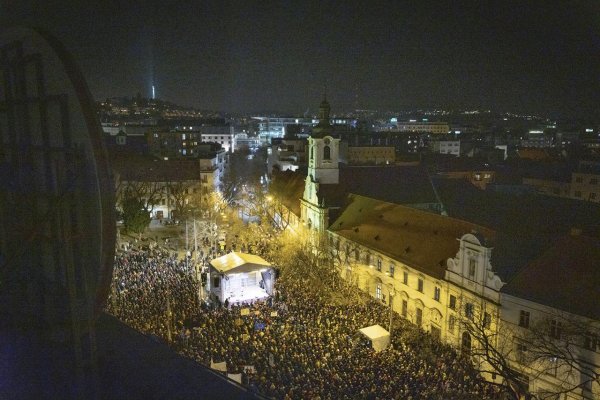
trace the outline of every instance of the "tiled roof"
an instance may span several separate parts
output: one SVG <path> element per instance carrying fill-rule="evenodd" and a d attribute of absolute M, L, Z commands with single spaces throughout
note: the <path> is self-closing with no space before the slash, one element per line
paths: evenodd
<path fill-rule="evenodd" d="M 339 207 L 343 206 L 347 194 L 352 193 L 370 197 L 391 203 L 408 205 L 438 203 L 425 168 L 418 166 L 349 166 L 341 164 L 340 168 L 339 185 L 321 185 L 318 193 L 320 201 L 331 207 Z"/>
<path fill-rule="evenodd" d="M 446 259 L 456 256 L 459 247 L 459 238 L 466 234 L 474 231 L 483 236 L 489 241 L 493 241 L 495 234 L 492 230 L 464 221 L 427 212 L 358 195 L 349 195 L 347 206 L 342 212 L 338 219 L 330 226 L 329 230 L 336 233 L 345 238 L 387 255 L 437 279 L 443 279 L 446 266 Z"/>
<path fill-rule="evenodd" d="M 600 308 L 598 304 L 600 297 L 600 239 L 578 235 L 566 235 L 556 241 L 540 256 L 520 270 L 516 276 L 502 288 L 502 292 L 574 314 L 595 319 L 600 319 Z"/>

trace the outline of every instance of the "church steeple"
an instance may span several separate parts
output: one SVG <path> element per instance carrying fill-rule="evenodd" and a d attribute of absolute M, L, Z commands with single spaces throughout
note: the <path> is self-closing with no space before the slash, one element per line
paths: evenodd
<path fill-rule="evenodd" d="M 326 92 L 324 95 L 322 102 L 320 103 L 318 117 L 319 121 L 317 125 L 313 128 L 312 137 L 322 137 L 330 135 L 332 131 L 330 121 L 329 122 L 330 114 L 330 109 L 331 109 L 326 97 Z"/>
<path fill-rule="evenodd" d="M 303 198 L 301 202 L 301 210 L 302 218 L 310 229 L 324 232 L 328 225 L 328 209 L 327 200 L 320 192 L 321 185 L 339 185 L 339 155 L 340 139 L 332 137 L 332 127 L 329 121 L 330 106 L 325 94 L 319 108 L 319 122 L 313 129 L 312 133 L 308 140 L 309 155 L 308 160 L 308 172 L 305 182 L 305 188 Z"/>

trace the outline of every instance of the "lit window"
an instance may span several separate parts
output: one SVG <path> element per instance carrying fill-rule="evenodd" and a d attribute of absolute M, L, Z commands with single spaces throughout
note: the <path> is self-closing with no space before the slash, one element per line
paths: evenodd
<path fill-rule="evenodd" d="M 376 286 L 376 292 L 375 294 L 377 299 L 382 299 L 382 290 L 381 283 L 378 283 Z"/>

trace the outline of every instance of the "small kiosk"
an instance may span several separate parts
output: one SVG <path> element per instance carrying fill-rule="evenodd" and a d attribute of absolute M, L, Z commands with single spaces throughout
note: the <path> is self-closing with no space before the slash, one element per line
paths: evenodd
<path fill-rule="evenodd" d="M 227 299 L 230 304 L 240 303 L 265 298 L 273 294 L 274 280 L 274 271 L 270 263 L 256 255 L 238 252 L 232 252 L 218 258 L 214 259 L 210 263 L 210 293 L 224 303 Z"/>

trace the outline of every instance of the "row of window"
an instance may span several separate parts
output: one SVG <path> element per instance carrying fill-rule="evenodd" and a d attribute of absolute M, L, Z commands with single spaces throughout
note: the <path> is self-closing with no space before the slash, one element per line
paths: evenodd
<path fill-rule="evenodd" d="M 598 184 L 598 178 L 590 178 L 589 183 L 590 184 Z M 575 178 L 575 182 L 578 183 L 583 183 L 583 177 L 579 176 Z"/>
<path fill-rule="evenodd" d="M 583 335 L 582 342 L 582 346 L 586 349 L 600 352 L 600 338 L 597 334 L 589 333 Z M 556 339 L 562 339 L 564 331 L 563 323 L 555 319 L 550 319 L 548 326 L 548 334 L 551 338 Z M 519 319 L 518 326 L 528 329 L 530 328 L 530 311 L 520 310 Z"/>
<path fill-rule="evenodd" d="M 597 196 L 598 195 L 594 192 L 590 192 L 592 193 L 589 193 L 589 200 L 595 200 Z M 575 197 L 580 198 L 582 197 L 582 192 L 580 191 L 575 191 L 574 194 Z"/>

